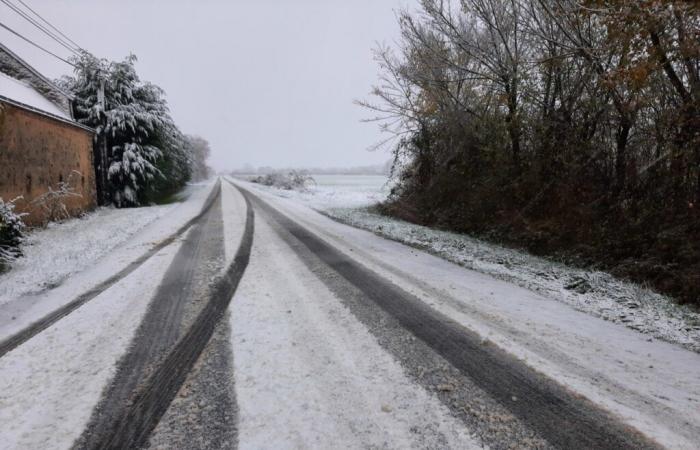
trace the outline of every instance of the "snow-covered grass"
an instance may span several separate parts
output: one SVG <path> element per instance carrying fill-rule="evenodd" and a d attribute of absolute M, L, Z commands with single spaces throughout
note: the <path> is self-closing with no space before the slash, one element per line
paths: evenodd
<path fill-rule="evenodd" d="M 316 176 L 317 186 L 303 192 L 285 191 L 265 187 L 264 190 L 282 197 L 292 198 L 336 220 L 430 252 L 465 267 L 526 288 L 567 304 L 578 310 L 619 324 L 700 353 L 700 313 L 675 303 L 672 299 L 639 285 L 618 279 L 604 272 L 581 269 L 480 240 L 466 235 L 431 229 L 374 213 L 368 206 L 385 199 L 389 189 L 383 176 Z"/>
<path fill-rule="evenodd" d="M 166 205 L 128 209 L 100 208 L 84 217 L 72 219 L 59 223 L 52 223 L 43 229 L 37 229 L 30 233 L 22 246 L 24 256 L 14 261 L 10 270 L 0 276 L 0 305 L 24 295 L 37 293 L 57 286 L 70 276 L 92 266 L 98 259 L 126 241 L 142 228 L 170 211 L 174 205 Z"/>

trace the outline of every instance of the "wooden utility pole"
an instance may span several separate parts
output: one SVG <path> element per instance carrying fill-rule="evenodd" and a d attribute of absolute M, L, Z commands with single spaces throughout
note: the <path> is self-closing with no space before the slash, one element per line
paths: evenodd
<path fill-rule="evenodd" d="M 97 174 L 99 203 L 104 206 L 109 202 L 108 181 L 107 177 L 108 165 L 107 139 L 106 132 L 105 83 L 102 78 L 97 95 L 97 99 L 98 103 L 101 107 L 102 117 L 102 132 L 98 143 L 99 159 Z"/>

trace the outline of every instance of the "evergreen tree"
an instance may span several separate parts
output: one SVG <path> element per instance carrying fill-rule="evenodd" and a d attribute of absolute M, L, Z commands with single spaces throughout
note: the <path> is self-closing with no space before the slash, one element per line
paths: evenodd
<path fill-rule="evenodd" d="M 195 180 L 203 180 L 208 178 L 211 172 L 211 168 L 207 166 L 206 161 L 210 155 L 211 152 L 209 142 L 205 139 L 199 136 L 188 136 L 186 138 L 186 144 L 188 147 L 191 155 L 192 173 L 192 178 Z"/>
<path fill-rule="evenodd" d="M 120 62 L 110 62 L 86 53 L 74 60 L 76 66 L 75 77 L 65 77 L 58 83 L 76 96 L 76 113 L 78 121 L 96 129 L 96 142 L 107 141 L 107 189 L 109 197 L 116 206 L 134 206 L 155 200 L 183 186 L 190 178 L 190 160 L 184 137 L 175 124 L 170 114 L 162 89 L 151 83 L 141 82 L 135 69 L 136 56 L 131 55 Z M 104 86 L 104 99 L 102 103 L 99 98 L 101 86 Z"/>

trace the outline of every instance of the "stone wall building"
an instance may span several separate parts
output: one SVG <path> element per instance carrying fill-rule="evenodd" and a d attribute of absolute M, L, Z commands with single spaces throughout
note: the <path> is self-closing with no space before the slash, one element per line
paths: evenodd
<path fill-rule="evenodd" d="M 93 130 L 74 121 L 72 106 L 72 98 L 0 43 L 0 198 L 7 201 L 17 198 L 17 210 L 28 214 L 24 219 L 29 225 L 36 225 L 51 220 L 51 216 L 67 214 L 74 217 L 96 206 L 95 175 L 93 163 Z M 62 188 L 65 195 L 51 195 Z"/>

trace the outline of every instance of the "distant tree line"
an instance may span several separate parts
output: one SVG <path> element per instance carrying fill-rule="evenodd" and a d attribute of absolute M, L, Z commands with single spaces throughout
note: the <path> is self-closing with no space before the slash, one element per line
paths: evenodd
<path fill-rule="evenodd" d="M 95 153 L 99 191 L 104 202 L 121 207 L 141 205 L 160 201 L 180 189 L 191 179 L 202 179 L 208 176 L 206 160 L 209 154 L 209 144 L 202 138 L 183 134 L 176 125 L 170 114 L 163 89 L 153 84 L 141 81 L 135 69 L 136 56 L 132 55 L 119 62 L 110 61 L 85 53 L 80 57 L 75 57 L 72 61 L 76 67 L 74 76 L 66 76 L 58 81 L 60 86 L 75 95 L 76 115 L 79 122 L 95 129 Z"/>
<path fill-rule="evenodd" d="M 599 263 L 617 273 L 650 283 L 687 301 L 700 303 L 700 25 L 697 2 L 670 0 L 422 0 L 418 13 L 400 13 L 401 49 L 379 48 L 376 53 L 383 78 L 373 92 L 375 100 L 359 103 L 372 110 L 394 144 L 395 168 L 399 182 L 385 210 L 414 221 L 481 234 L 527 246 L 537 252 L 576 255 L 582 264 Z"/>

